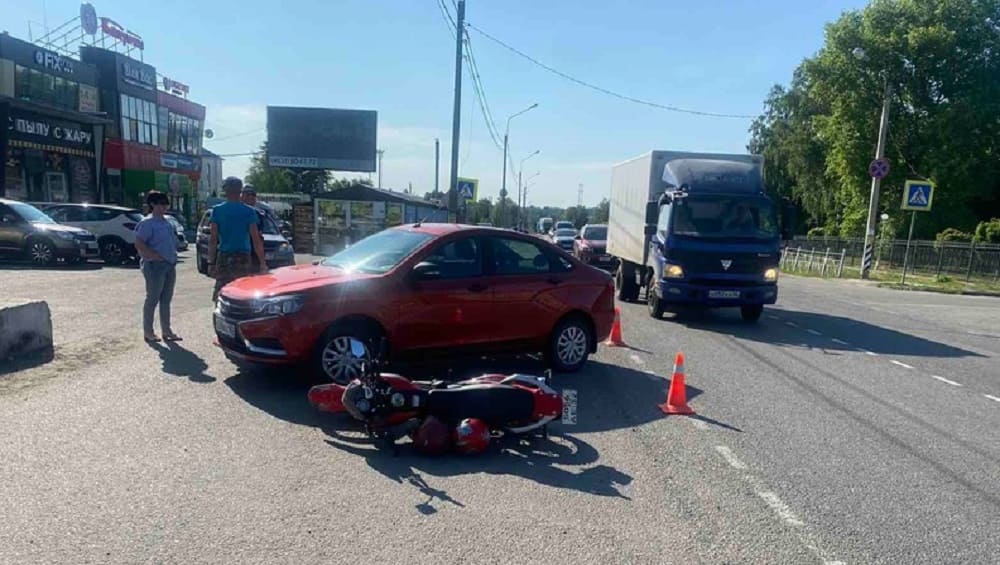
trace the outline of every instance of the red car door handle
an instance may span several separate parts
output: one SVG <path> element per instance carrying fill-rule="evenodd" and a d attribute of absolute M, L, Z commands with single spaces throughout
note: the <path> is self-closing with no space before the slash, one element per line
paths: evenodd
<path fill-rule="evenodd" d="M 488 286 L 478 283 L 476 283 L 469 286 L 468 290 L 472 292 L 481 292 L 487 290 Z"/>

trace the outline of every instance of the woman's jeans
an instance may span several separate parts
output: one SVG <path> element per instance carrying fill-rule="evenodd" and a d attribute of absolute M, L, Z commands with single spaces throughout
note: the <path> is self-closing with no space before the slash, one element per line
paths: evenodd
<path fill-rule="evenodd" d="M 152 335 L 154 311 L 158 303 L 160 314 L 160 325 L 163 333 L 171 333 L 170 312 L 170 307 L 176 280 L 176 265 L 163 261 L 155 261 L 149 262 L 143 261 L 141 269 L 145 280 L 146 296 L 143 309 L 143 328 L 146 335 Z"/>

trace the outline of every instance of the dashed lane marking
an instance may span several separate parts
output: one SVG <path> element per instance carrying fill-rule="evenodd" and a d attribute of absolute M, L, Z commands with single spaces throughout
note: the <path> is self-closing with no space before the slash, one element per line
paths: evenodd
<path fill-rule="evenodd" d="M 858 348 L 858 351 L 860 351 L 870 356 L 878 356 L 878 354 L 874 352 L 862 348 Z"/>
<path fill-rule="evenodd" d="M 797 328 L 798 326 L 799 325 L 794 322 L 789 321 L 785 322 L 785 324 L 790 327 Z"/>
<path fill-rule="evenodd" d="M 768 315 L 767 317 L 772 320 L 779 320 L 780 318 L 778 316 L 774 315 Z"/>
<path fill-rule="evenodd" d="M 984 394 L 985 397 L 992 400 L 999 402 L 1000 402 L 1000 397 L 995 396 L 987 394 Z"/>
<path fill-rule="evenodd" d="M 950 380 L 940 376 L 935 375 L 931 375 L 932 378 L 953 386 L 959 387 L 963 386 L 960 383 Z"/>
<path fill-rule="evenodd" d="M 635 354 L 630 354 L 630 359 L 635 363 L 640 365 L 644 364 L 644 362 L 639 356 Z"/>
<path fill-rule="evenodd" d="M 914 367 L 896 360 L 890 360 L 890 362 L 898 366 L 908 369 L 914 369 Z"/>
<path fill-rule="evenodd" d="M 754 492 L 786 525 L 790 526 L 802 545 L 819 558 L 824 565 L 845 565 L 844 562 L 834 559 L 829 552 L 822 549 L 807 525 L 794 512 L 774 491 L 770 490 L 763 481 L 748 471 L 747 465 L 743 462 L 727 446 L 719 445 L 714 449 L 732 468 L 743 472 L 743 478 L 752 488 Z"/>
<path fill-rule="evenodd" d="M 842 345 L 847 346 L 849 345 L 848 342 L 835 338 L 831 338 L 832 341 L 836 343 Z"/>
<path fill-rule="evenodd" d="M 807 329 L 806 331 L 811 334 L 816 336 L 820 336 L 824 335 L 820 332 L 812 329 Z"/>

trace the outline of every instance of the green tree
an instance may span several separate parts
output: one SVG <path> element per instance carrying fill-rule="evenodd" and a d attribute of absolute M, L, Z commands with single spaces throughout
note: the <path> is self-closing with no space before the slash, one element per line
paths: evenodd
<path fill-rule="evenodd" d="M 331 176 L 329 171 L 317 169 L 292 169 L 268 166 L 267 155 L 268 148 L 266 140 L 260 147 L 260 151 L 251 157 L 251 165 L 244 180 L 244 184 L 252 184 L 256 189 L 258 193 L 288 193 L 301 191 L 307 193 L 315 193 L 325 190 Z"/>
<path fill-rule="evenodd" d="M 573 222 L 574 226 L 578 229 L 588 223 L 588 217 L 589 217 L 587 208 L 583 206 L 575 206 L 566 209 L 562 215 L 561 219 Z"/>
<path fill-rule="evenodd" d="M 592 217 L 594 223 L 607 223 L 609 218 L 609 213 L 610 203 L 607 198 L 603 198 L 594 211 Z"/>
<path fill-rule="evenodd" d="M 1000 0 L 876 0 L 863 9 L 847 12 L 826 27 L 824 47 L 797 68 L 788 87 L 775 86 L 765 101 L 763 114 L 751 125 L 749 150 L 764 155 L 768 187 L 775 195 L 792 199 L 805 211 L 805 226 L 837 227 L 843 236 L 863 236 L 870 188 L 867 166 L 873 154 L 885 84 L 890 87 L 890 129 L 886 152 L 893 169 L 883 183 L 879 211 L 897 212 L 905 179 L 927 178 L 937 182 L 934 211 L 917 225 L 921 236 L 932 236 L 950 225 L 969 231 L 980 221 L 1000 213 L 1000 61 Z M 854 56 L 857 48 L 863 50 L 864 58 Z"/>

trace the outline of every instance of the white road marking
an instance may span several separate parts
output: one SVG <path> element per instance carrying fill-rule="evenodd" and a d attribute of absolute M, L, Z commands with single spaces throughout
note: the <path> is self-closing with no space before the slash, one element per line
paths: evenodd
<path fill-rule="evenodd" d="M 850 344 L 849 343 L 842 340 L 836 338 L 832 338 L 832 341 L 836 343 L 842 345 L 847 346 Z"/>
<path fill-rule="evenodd" d="M 684 418 L 688 421 L 691 422 L 694 426 L 700 430 L 705 431 L 709 429 L 708 424 L 696 418 Z"/>
<path fill-rule="evenodd" d="M 890 360 L 890 362 L 898 366 L 908 369 L 914 369 L 914 367 L 896 360 Z"/>
<path fill-rule="evenodd" d="M 630 354 L 630 359 L 635 363 L 640 365 L 644 364 L 644 362 L 639 356 L 635 354 Z"/>
<path fill-rule="evenodd" d="M 931 377 L 935 379 L 950 385 L 959 387 L 963 386 L 959 383 L 936 375 L 931 375 Z"/>
<path fill-rule="evenodd" d="M 995 401 L 1000 402 L 1000 397 L 995 396 L 987 394 L 984 394 L 985 397 Z"/>
<path fill-rule="evenodd" d="M 768 318 L 772 320 L 779 320 L 780 318 L 778 316 L 774 315 L 768 315 Z"/>
<path fill-rule="evenodd" d="M 790 327 L 797 328 L 798 326 L 799 325 L 794 322 L 789 321 L 785 322 L 785 324 Z"/>
<path fill-rule="evenodd" d="M 744 470 L 747 468 L 745 464 L 737 458 L 727 446 L 718 445 L 720 446 L 715 446 L 715 450 L 723 457 L 730 466 L 738 470 Z"/>
<path fill-rule="evenodd" d="M 870 356 L 877 356 L 878 354 L 874 352 L 862 348 L 858 348 L 858 351 L 860 351 Z"/>
<path fill-rule="evenodd" d="M 747 471 L 747 466 L 727 446 L 719 445 L 713 449 L 733 468 L 740 471 L 744 471 L 743 478 L 752 488 L 755 494 L 787 525 L 793 528 L 793 532 L 805 548 L 812 552 L 825 565 L 845 565 L 845 563 L 835 559 L 826 551 L 822 549 L 809 528 L 775 492 L 769 489 L 763 481 Z"/>
<path fill-rule="evenodd" d="M 805 331 L 813 335 L 820 336 L 824 335 L 820 332 L 812 329 L 808 329 Z"/>
<path fill-rule="evenodd" d="M 800 527 L 805 525 L 779 497 L 773 491 L 758 491 L 757 495 L 765 501 L 769 507 L 776 512 L 780 518 L 788 524 L 792 526 Z"/>

